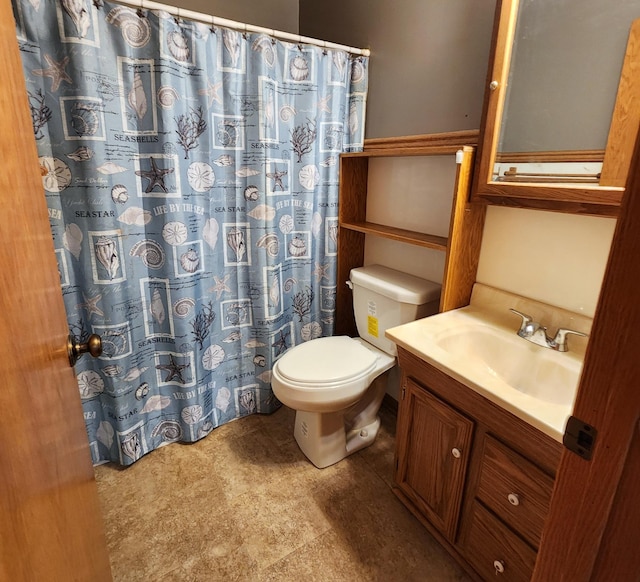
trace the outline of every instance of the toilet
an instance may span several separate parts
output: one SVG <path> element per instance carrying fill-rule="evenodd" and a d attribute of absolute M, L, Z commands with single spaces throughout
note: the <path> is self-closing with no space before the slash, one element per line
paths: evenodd
<path fill-rule="evenodd" d="M 359 337 L 338 336 L 318 338 L 292 347 L 277 360 L 272 370 L 272 390 L 282 403 L 296 411 L 294 436 L 301 450 L 316 467 L 324 468 L 369 445 L 375 440 L 380 424 L 378 413 L 387 388 L 387 373 L 396 363 L 396 345 L 385 337 L 385 329 L 438 313 L 441 285 L 379 265 L 372 265 L 351 270 L 348 286 L 353 290 L 354 313 Z"/>

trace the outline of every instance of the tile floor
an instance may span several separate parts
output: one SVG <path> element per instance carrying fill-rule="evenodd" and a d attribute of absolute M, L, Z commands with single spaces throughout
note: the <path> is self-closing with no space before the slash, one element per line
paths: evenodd
<path fill-rule="evenodd" d="M 391 492 L 395 415 L 385 407 L 381 412 L 382 428 L 373 445 L 324 470 L 318 470 L 301 454 L 293 438 L 294 412 L 284 407 L 269 416 L 253 415 L 222 426 L 197 443 L 171 445 L 155 451 L 125 470 L 111 464 L 95 467 L 107 536 L 114 582 L 198 581 L 297 582 L 422 581 L 446 582 L 469 580 L 458 566 Z"/>

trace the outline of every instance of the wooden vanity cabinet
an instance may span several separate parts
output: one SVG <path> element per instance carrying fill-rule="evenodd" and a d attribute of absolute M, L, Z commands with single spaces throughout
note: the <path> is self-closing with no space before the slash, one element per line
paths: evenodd
<path fill-rule="evenodd" d="M 530 580 L 547 513 L 555 475 L 562 449 L 561 444 L 399 346 L 398 356 L 402 374 L 402 386 L 399 403 L 394 492 L 398 497 L 476 580 L 504 580 L 520 582 Z"/>

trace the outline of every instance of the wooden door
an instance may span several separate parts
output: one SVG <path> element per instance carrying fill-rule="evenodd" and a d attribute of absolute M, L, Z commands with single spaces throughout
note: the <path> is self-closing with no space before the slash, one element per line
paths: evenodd
<path fill-rule="evenodd" d="M 10 0 L 1 0 L 0 5 L 0 63 L 4 75 L 0 87 L 0 197 L 2 201 L 0 208 L 0 349 L 1 359 L 0 406 L 0 581 L 105 581 L 111 579 L 102 521 L 77 385 L 66 354 L 67 328 L 44 195 L 16 39 Z"/>
<path fill-rule="evenodd" d="M 453 543 L 455 536 L 472 438 L 473 422 L 459 413 L 411 380 L 407 378 L 399 411 L 398 436 L 398 467 L 396 477 L 397 486 L 447 539 Z"/>

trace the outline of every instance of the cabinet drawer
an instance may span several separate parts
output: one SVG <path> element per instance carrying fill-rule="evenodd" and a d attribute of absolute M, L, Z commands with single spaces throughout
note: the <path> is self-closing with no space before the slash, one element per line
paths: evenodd
<path fill-rule="evenodd" d="M 476 496 L 488 507 L 536 548 L 539 546 L 540 538 L 548 510 L 554 481 L 531 462 L 493 438 L 486 436 L 484 444 L 481 472 Z"/>
<path fill-rule="evenodd" d="M 464 547 L 466 557 L 469 562 L 484 580 L 496 580 L 512 582 L 528 582 L 532 574 L 536 558 L 536 552 L 525 542 L 479 503 L 475 501 L 468 517 L 469 521 Z"/>

